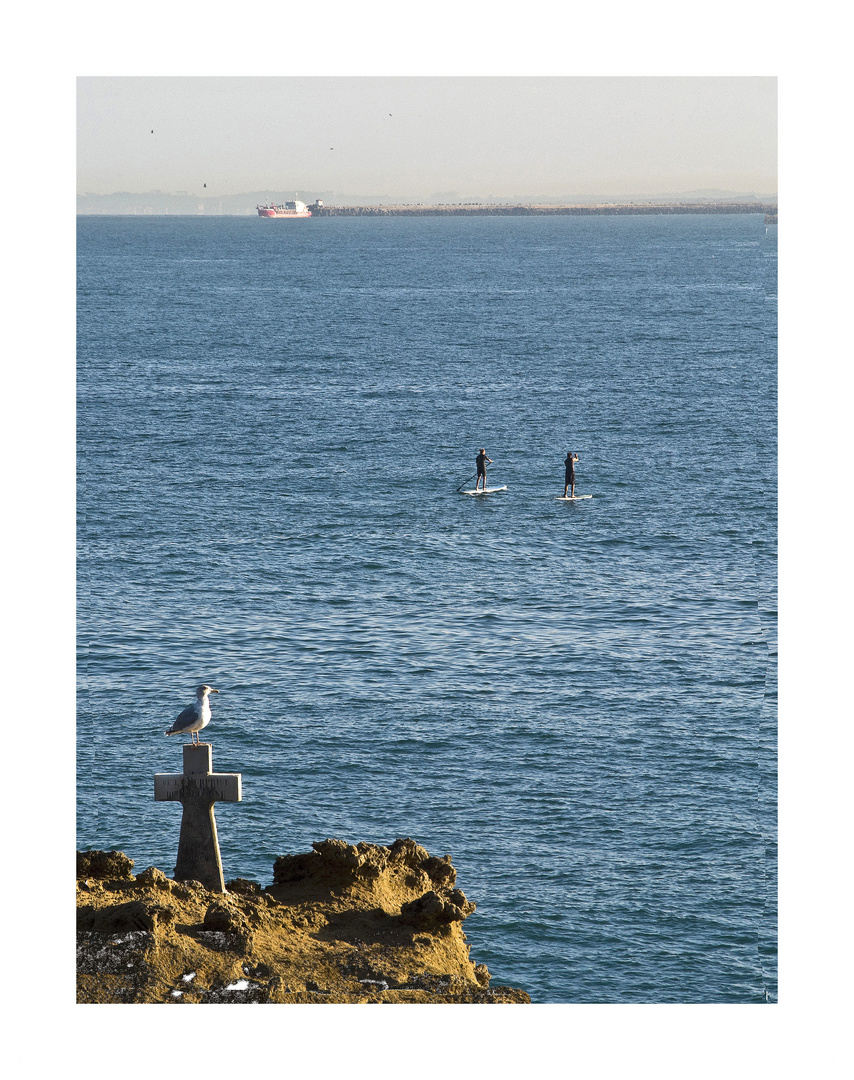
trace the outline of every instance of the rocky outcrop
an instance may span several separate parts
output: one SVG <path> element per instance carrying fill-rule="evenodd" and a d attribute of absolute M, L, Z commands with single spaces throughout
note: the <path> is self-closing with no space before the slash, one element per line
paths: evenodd
<path fill-rule="evenodd" d="M 461 924 L 476 908 L 456 886 L 456 873 L 449 856 L 435 857 L 408 837 L 386 846 L 329 839 L 312 844 L 312 852 L 282 856 L 275 861 L 271 886 L 241 878 L 226 882 L 226 894 L 210 892 L 197 882 L 176 882 L 152 866 L 133 876 L 133 862 L 121 853 L 78 852 L 78 1002 L 88 1003 L 530 1003 L 525 991 L 503 987 L 490 988 L 489 970 L 471 960 Z"/>
<path fill-rule="evenodd" d="M 389 847 L 364 843 L 353 845 L 334 839 L 313 843 L 311 853 L 281 857 L 274 862 L 273 881 L 276 885 L 311 881 L 334 890 L 349 890 L 360 884 L 372 883 L 372 888 L 381 880 L 392 888 L 416 890 L 433 886 L 445 888 L 454 886 L 457 874 L 448 855 L 441 859 L 432 856 L 412 839 L 398 839 Z"/>
<path fill-rule="evenodd" d="M 76 879 L 95 879 L 128 880 L 134 877 L 132 873 L 134 861 L 120 852 L 91 851 L 77 852 L 76 867 Z"/>

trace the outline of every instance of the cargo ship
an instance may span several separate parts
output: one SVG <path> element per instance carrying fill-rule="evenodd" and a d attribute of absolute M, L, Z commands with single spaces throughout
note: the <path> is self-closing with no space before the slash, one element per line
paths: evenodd
<path fill-rule="evenodd" d="M 306 218 L 312 216 L 312 211 L 306 204 L 297 200 L 279 204 L 257 205 L 258 216 L 272 218 Z M 318 202 L 314 206 L 323 205 Z"/>

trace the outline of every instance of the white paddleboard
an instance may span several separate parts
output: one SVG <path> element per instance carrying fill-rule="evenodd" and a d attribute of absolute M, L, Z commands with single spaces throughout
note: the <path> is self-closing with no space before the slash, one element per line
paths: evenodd
<path fill-rule="evenodd" d="M 556 501 L 578 501 L 592 498 L 592 495 L 582 495 L 580 496 L 570 496 L 556 497 Z"/>
<path fill-rule="evenodd" d="M 480 489 L 476 491 L 472 489 L 464 489 L 462 493 L 470 495 L 478 495 L 489 494 L 501 491 L 507 490 L 507 485 L 497 487 L 493 487 L 484 489 Z"/>

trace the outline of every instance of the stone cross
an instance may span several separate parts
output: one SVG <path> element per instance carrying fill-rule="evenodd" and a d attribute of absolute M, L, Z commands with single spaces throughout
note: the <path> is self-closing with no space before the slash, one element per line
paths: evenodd
<path fill-rule="evenodd" d="M 214 813 L 214 801 L 240 802 L 242 798 L 241 777 L 240 773 L 216 774 L 212 772 L 212 749 L 210 743 L 184 744 L 183 751 L 183 774 L 154 774 L 154 796 L 156 801 L 181 801 L 183 810 L 178 851 L 174 877 L 178 881 L 197 880 L 210 890 L 225 893 L 225 887 Z"/>

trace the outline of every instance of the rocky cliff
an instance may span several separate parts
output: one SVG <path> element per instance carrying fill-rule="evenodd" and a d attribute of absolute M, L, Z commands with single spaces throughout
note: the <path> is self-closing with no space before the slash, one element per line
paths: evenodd
<path fill-rule="evenodd" d="M 399 839 L 389 846 L 328 840 L 315 843 L 311 852 L 277 858 L 273 868 L 273 883 L 267 887 L 241 878 L 227 882 L 225 894 L 207 891 L 199 882 L 175 882 L 153 867 L 133 875 L 133 861 L 120 852 L 77 852 L 78 1003 L 531 1003 L 524 990 L 490 986 L 486 966 L 472 962 L 461 924 L 476 908 L 456 886 L 456 872 L 449 857 L 436 858 L 411 839 Z"/>

